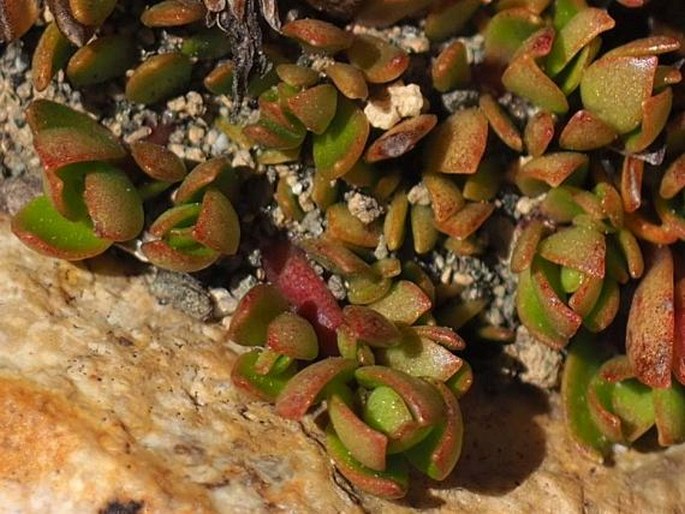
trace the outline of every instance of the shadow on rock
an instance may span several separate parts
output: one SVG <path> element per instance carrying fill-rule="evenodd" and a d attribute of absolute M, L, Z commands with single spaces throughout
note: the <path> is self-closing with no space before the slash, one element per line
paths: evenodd
<path fill-rule="evenodd" d="M 546 450 L 545 434 L 535 418 L 549 411 L 548 399 L 542 391 L 531 386 L 513 383 L 496 391 L 489 391 L 482 386 L 473 388 L 461 402 L 464 419 L 464 442 L 461 458 L 451 476 L 442 482 L 434 482 L 414 476 L 406 503 L 416 508 L 437 508 L 444 502 L 431 494 L 431 490 L 454 489 L 466 489 L 472 492 L 484 495 L 500 496 L 516 488 L 539 467 L 544 458 Z"/>

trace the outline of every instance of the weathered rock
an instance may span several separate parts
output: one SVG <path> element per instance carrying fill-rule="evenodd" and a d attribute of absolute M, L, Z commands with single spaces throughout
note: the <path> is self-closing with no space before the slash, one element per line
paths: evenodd
<path fill-rule="evenodd" d="M 236 349 L 225 342 L 223 326 L 203 323 L 158 302 L 150 295 L 143 275 L 105 256 L 79 265 L 50 260 L 25 249 L 9 233 L 7 219 L 0 218 L 0 371 L 0 510 L 11 512 L 109 512 L 116 511 L 156 513 L 245 512 L 407 512 L 417 509 L 445 512 L 677 512 L 685 502 L 685 483 L 679 476 L 685 468 L 685 447 L 645 453 L 633 450 L 618 453 L 614 467 L 600 467 L 584 460 L 565 436 L 556 395 L 547 396 L 533 388 L 515 387 L 495 393 L 476 387 L 462 402 L 467 425 L 463 457 L 450 479 L 438 484 L 415 476 L 407 499 L 391 503 L 357 493 L 334 471 L 320 444 L 321 432 L 311 417 L 301 424 L 279 419 L 268 405 L 242 397 L 232 387 L 229 376 Z"/>

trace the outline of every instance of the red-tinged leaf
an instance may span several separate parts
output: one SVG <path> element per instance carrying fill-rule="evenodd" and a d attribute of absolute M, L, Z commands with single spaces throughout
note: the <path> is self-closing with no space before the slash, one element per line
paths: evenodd
<path fill-rule="evenodd" d="M 232 316 L 227 335 L 228 339 L 243 346 L 261 346 L 266 343 L 269 324 L 280 314 L 286 311 L 289 306 L 288 302 L 274 286 L 269 284 L 259 284 L 248 291 L 239 302 L 235 312 Z"/>
<path fill-rule="evenodd" d="M 620 191 L 624 207 L 626 213 L 630 213 L 634 212 L 640 207 L 642 199 L 642 183 L 644 168 L 644 161 L 634 157 L 626 156 L 623 162 L 621 173 Z"/>
<path fill-rule="evenodd" d="M 26 111 L 27 120 L 34 135 L 34 143 L 36 150 L 48 171 L 53 170 L 74 162 L 98 160 L 115 160 L 124 158 L 127 154 L 116 138 L 111 132 L 85 113 L 78 112 L 70 108 L 48 100 L 39 99 L 32 102 Z"/>
<path fill-rule="evenodd" d="M 459 399 L 465 395 L 470 389 L 473 384 L 474 376 L 472 368 L 467 361 L 463 361 L 463 364 L 457 372 L 445 382 L 445 384 L 455 397 Z"/>
<path fill-rule="evenodd" d="M 131 102 L 149 105 L 165 100 L 184 91 L 191 79 L 192 68 L 193 64 L 189 57 L 179 52 L 171 52 L 158 54 L 148 58 L 134 70 L 128 79 L 125 90 L 126 98 Z"/>
<path fill-rule="evenodd" d="M 422 441 L 408 450 L 406 454 L 411 463 L 418 469 L 434 480 L 444 480 L 452 471 L 456 465 L 461 454 L 463 439 L 463 422 L 460 408 L 457 400 L 447 386 L 439 382 L 434 384 L 442 397 L 446 407 L 446 421 L 437 427 Z"/>
<path fill-rule="evenodd" d="M 560 136 L 559 144 L 562 148 L 575 151 L 587 151 L 603 147 L 609 145 L 617 136 L 616 131 L 591 112 L 586 110 L 581 109 L 573 115 L 564 128 Z"/>
<path fill-rule="evenodd" d="M 399 157 L 412 150 L 420 140 L 424 138 L 433 128 L 437 122 L 437 117 L 432 114 L 423 114 L 412 118 L 407 119 L 399 123 L 387 131 L 372 143 L 367 149 L 365 158 L 367 162 L 374 162 Z"/>
<path fill-rule="evenodd" d="M 566 428 L 570 436 L 584 455 L 599 463 L 603 462 L 604 458 L 609 452 L 611 444 L 594 423 L 587 404 L 587 391 L 592 378 L 599 369 L 605 352 L 603 348 L 585 334 L 581 334 L 571 345 L 562 376 L 561 396 Z"/>
<path fill-rule="evenodd" d="M 375 220 L 369 224 L 365 224 L 350 212 L 346 204 L 341 202 L 331 206 L 326 210 L 327 234 L 345 243 L 357 246 L 369 248 L 375 248 L 378 244 L 381 235 L 382 227 L 379 220 Z"/>
<path fill-rule="evenodd" d="M 586 167 L 590 161 L 586 154 L 574 152 L 556 152 L 554 153 L 549 153 L 543 156 L 532 159 L 522 166 L 521 173 L 526 177 L 533 178 L 544 182 L 553 187 L 558 187 L 576 171 Z"/>
<path fill-rule="evenodd" d="M 649 98 L 652 92 L 653 82 L 659 59 L 655 56 L 644 57 L 610 56 L 605 56 L 596 61 L 585 70 L 580 86 L 582 99 L 584 107 L 596 115 L 620 134 L 628 133 L 638 127 L 643 116 L 643 102 Z M 621 102 L 616 102 L 615 98 L 621 98 Z"/>
<path fill-rule="evenodd" d="M 37 91 L 43 91 L 48 87 L 52 79 L 57 72 L 64 67 L 66 63 L 73 51 L 73 49 L 68 40 L 61 32 L 55 23 L 52 22 L 47 25 L 40 38 L 37 46 L 33 54 L 31 71 L 33 83 Z"/>
<path fill-rule="evenodd" d="M 458 335 L 455 331 L 447 327 L 432 325 L 416 325 L 411 327 L 411 329 L 418 337 L 428 339 L 439 344 L 448 349 L 454 351 L 463 350 L 466 345 L 462 337 Z"/>
<path fill-rule="evenodd" d="M 90 170 L 104 163 L 85 162 L 73 164 L 51 171 L 44 171 L 43 176 L 43 184 L 45 193 L 50 199 L 54 207 L 60 214 L 68 219 L 76 221 L 87 216 L 87 210 L 83 199 L 84 177 Z"/>
<path fill-rule="evenodd" d="M 484 32 L 485 52 L 486 60 L 500 64 L 504 64 L 510 61 L 520 46 L 544 24 L 539 16 L 526 9 L 521 8 L 505 9 L 497 14 L 488 22 Z"/>
<path fill-rule="evenodd" d="M 153 179 L 172 183 L 180 181 L 185 178 L 187 171 L 183 160 L 164 146 L 144 141 L 137 141 L 130 144 L 131 155 L 143 172 Z"/>
<path fill-rule="evenodd" d="M 279 78 L 287 84 L 296 87 L 313 87 L 319 80 L 319 73 L 313 69 L 295 64 L 283 63 L 276 66 L 276 72 Z"/>
<path fill-rule="evenodd" d="M 144 215 L 142 201 L 137 190 L 123 171 L 105 164 L 101 163 L 93 166 L 92 170 L 85 175 L 84 200 L 93 223 L 93 230 L 98 236 L 115 241 L 126 241 L 134 238 L 141 232 L 144 222 Z"/>
<path fill-rule="evenodd" d="M 135 39 L 123 34 L 101 35 L 76 51 L 69 61 L 66 71 L 67 76 L 72 84 L 78 88 L 96 85 L 124 75 L 127 70 L 137 62 L 138 52 Z"/>
<path fill-rule="evenodd" d="M 524 141 L 527 151 L 534 157 L 538 157 L 544 154 L 549 144 L 554 136 L 554 119 L 552 115 L 544 110 L 536 114 L 528 120 L 524 132 Z"/>
<path fill-rule="evenodd" d="M 270 321 L 267 326 L 266 347 L 280 354 L 286 355 L 295 359 L 306 360 L 314 360 L 318 354 L 318 342 L 313 328 L 309 322 L 296 314 L 289 312 L 283 312 Z"/>
<path fill-rule="evenodd" d="M 425 155 L 426 172 L 436 172 L 460 174 L 471 174 L 476 172 L 486 148 L 488 131 L 488 120 L 479 108 L 470 108 L 455 112 L 433 131 L 427 145 Z"/>
<path fill-rule="evenodd" d="M 321 134 L 313 136 L 313 159 L 318 172 L 330 180 L 343 176 L 352 169 L 362 155 L 370 132 L 370 126 L 368 120 L 362 110 L 351 101 L 341 97 L 338 101 L 335 115 L 325 131 Z"/>
<path fill-rule="evenodd" d="M 354 371 L 358 366 L 357 361 L 336 357 L 331 357 L 317 362 L 303 369 L 291 379 L 276 400 L 275 410 L 282 417 L 299 421 L 316 402 L 324 399 L 320 397 L 326 386 L 335 380 L 340 381 L 347 381 L 351 379 Z"/>
<path fill-rule="evenodd" d="M 298 245 L 312 258 L 327 269 L 335 273 L 343 275 L 354 275 L 371 273 L 371 267 L 362 259 L 342 244 L 332 239 L 321 237 L 316 238 L 310 238 L 302 240 Z"/>
<path fill-rule="evenodd" d="M 594 196 L 599 199 L 601 210 L 604 216 L 608 217 L 613 227 L 620 229 L 623 225 L 623 219 L 624 215 L 621 197 L 616 188 L 606 182 L 600 182 L 594 189 Z"/>
<path fill-rule="evenodd" d="M 671 163 L 664 174 L 660 186 L 659 195 L 666 199 L 671 199 L 685 187 L 685 153 L 684 153 Z"/>
<path fill-rule="evenodd" d="M 234 255 L 237 251 L 240 241 L 241 230 L 238 216 L 230 201 L 219 191 L 215 189 L 208 189 L 204 195 L 203 202 L 192 232 L 193 237 L 200 243 L 212 249 L 225 255 Z"/>
<path fill-rule="evenodd" d="M 366 34 L 357 35 L 347 52 L 350 63 L 362 71 L 368 82 L 372 83 L 384 83 L 393 81 L 402 75 L 409 65 L 409 57 L 407 53 L 397 46 L 378 37 Z"/>
<path fill-rule="evenodd" d="M 527 55 L 536 59 L 547 56 L 552 49 L 555 38 L 555 31 L 551 26 L 546 26 L 541 28 L 529 36 L 515 51 L 511 59 L 513 61 L 523 56 Z"/>
<path fill-rule="evenodd" d="M 575 269 L 594 277 L 603 278 L 605 273 L 606 242 L 603 234 L 595 230 L 582 226 L 565 228 L 546 238 L 538 246 L 540 255 L 544 258 L 557 264 Z"/>
<path fill-rule="evenodd" d="M 343 30 L 330 23 L 315 19 L 305 18 L 292 21 L 284 25 L 281 32 L 286 36 L 295 39 L 305 47 L 328 53 L 333 54 L 350 47 L 353 43 L 354 37 L 352 33 Z"/>
<path fill-rule="evenodd" d="M 376 471 L 384 471 L 386 467 L 386 454 L 388 439 L 386 435 L 371 428 L 358 417 L 351 408 L 346 405 L 337 395 L 333 395 L 327 402 L 328 412 L 333 427 L 340 440 L 354 458 L 362 464 Z"/>
<path fill-rule="evenodd" d="M 519 281 L 516 293 L 516 305 L 517 313 L 521 322 L 528 330 L 534 338 L 556 350 L 560 350 L 568 343 L 568 339 L 562 336 L 556 329 L 546 315 L 539 298 L 534 289 L 532 281 L 530 267 L 519 274 Z"/>
<path fill-rule="evenodd" d="M 431 74 L 434 88 L 440 92 L 443 93 L 465 86 L 471 79 L 471 71 L 466 47 L 462 41 L 456 40 L 441 51 L 436 58 L 431 68 Z"/>
<path fill-rule="evenodd" d="M 428 191 L 431 198 L 431 206 L 436 222 L 443 222 L 459 211 L 464 206 L 465 202 L 461 190 L 451 177 L 436 173 L 425 173 L 422 180 Z"/>
<path fill-rule="evenodd" d="M 350 99 L 366 99 L 368 96 L 368 86 L 362 72 L 350 64 L 335 62 L 325 68 L 325 72 L 339 91 L 346 97 Z"/>
<path fill-rule="evenodd" d="M 620 299 L 620 295 L 618 283 L 614 280 L 607 278 L 604 282 L 601 292 L 591 311 L 583 318 L 583 324 L 590 332 L 597 333 L 602 331 L 608 327 L 614 319 L 619 309 Z"/>
<path fill-rule="evenodd" d="M 634 295 L 629 314 L 626 330 L 626 352 L 639 380 L 652 387 L 659 388 L 669 387 L 671 383 L 671 368 L 673 355 L 674 335 L 674 268 L 671 250 L 667 247 L 658 247 L 654 251 L 648 268 Z"/>
<path fill-rule="evenodd" d="M 313 325 L 321 345 L 321 350 L 324 355 L 332 355 L 337 352 L 336 331 L 343 321 L 342 310 L 322 279 L 310 265 L 302 251 L 286 243 L 276 243 L 264 249 L 263 256 L 263 263 L 268 278 L 279 290 L 288 301 L 295 306 L 296 311 Z"/>
<path fill-rule="evenodd" d="M 213 70 L 206 75 L 203 81 L 205 88 L 216 95 L 227 95 L 232 92 L 234 75 L 235 75 L 235 66 L 233 62 L 227 61 L 217 65 Z"/>
<path fill-rule="evenodd" d="M 558 31 L 552 48 L 546 62 L 546 71 L 553 77 L 562 71 L 571 61 L 575 55 L 601 33 L 611 29 L 615 26 L 615 22 L 604 9 L 593 8 L 589 7 L 580 11 L 572 18 Z"/>
<path fill-rule="evenodd" d="M 192 203 L 194 204 L 185 204 L 170 208 L 162 213 L 153 223 L 148 230 L 152 236 L 161 238 L 167 235 L 172 229 L 180 227 L 186 227 L 192 225 L 196 220 L 201 208 L 200 204 Z"/>
<path fill-rule="evenodd" d="M 595 277 L 583 274 L 581 284 L 569 299 L 569 306 L 582 317 L 587 316 L 593 309 L 602 291 L 603 285 L 603 279 L 599 277 Z"/>
<path fill-rule="evenodd" d="M 480 95 L 479 104 L 480 108 L 487 118 L 490 125 L 501 140 L 508 146 L 519 153 L 523 151 L 523 142 L 519 131 L 503 109 L 492 96 L 488 94 Z"/>
<path fill-rule="evenodd" d="M 383 348 L 396 345 L 401 341 L 402 335 L 395 325 L 381 314 L 369 307 L 354 305 L 348 305 L 343 310 L 344 323 L 349 334 L 362 342 L 374 347 Z"/>
<path fill-rule="evenodd" d="M 291 378 L 295 374 L 296 368 L 293 364 L 280 373 L 270 373 L 262 374 L 256 370 L 258 358 L 264 353 L 259 350 L 254 350 L 238 356 L 234 364 L 231 373 L 231 378 L 234 385 L 240 389 L 262 400 L 273 402 Z"/>
<path fill-rule="evenodd" d="M 681 443 L 685 440 L 685 389 L 679 382 L 673 382 L 671 387 L 663 389 L 653 389 L 652 393 L 654 405 L 655 420 L 657 428 L 659 444 L 663 446 L 668 446 Z"/>
<path fill-rule="evenodd" d="M 333 430 L 328 430 L 326 440 L 326 449 L 340 471 L 354 486 L 365 492 L 387 499 L 399 499 L 406 495 L 408 488 L 408 468 L 403 457 L 399 456 L 391 456 L 388 460 L 385 471 L 377 471 L 365 466 L 352 457 L 350 452 L 335 434 Z"/>
<path fill-rule="evenodd" d="M 332 120 L 336 112 L 337 104 L 337 91 L 331 84 L 323 84 L 305 90 L 292 97 L 287 99 L 287 105 L 292 112 L 304 125 L 309 130 L 318 135 L 322 134 L 326 129 Z"/>
<path fill-rule="evenodd" d="M 369 305 L 373 309 L 380 313 L 392 322 L 411 325 L 415 322 L 432 307 L 432 303 L 430 299 L 420 287 L 412 282 L 405 280 L 401 280 L 393 285 L 389 293 L 383 298 Z"/>
<path fill-rule="evenodd" d="M 365 422 L 373 428 L 389 436 L 388 453 L 392 454 L 403 452 L 416 444 L 425 437 L 434 427 L 420 424 L 415 420 L 405 401 L 399 393 L 387 386 L 380 386 L 372 389 L 366 398 L 363 407 L 363 417 Z"/>
<path fill-rule="evenodd" d="M 0 5 L 0 41 L 9 42 L 19 38 L 32 27 L 41 12 L 39 8 L 41 3 L 36 0 L 12 0 L 10 1 L 3 1 Z"/>
<path fill-rule="evenodd" d="M 628 271 L 632 279 L 640 278 L 642 276 L 644 269 L 644 261 L 642 256 L 642 252 L 635 236 L 629 231 L 625 229 L 621 229 L 618 233 L 618 243 L 626 260 Z"/>
<path fill-rule="evenodd" d="M 587 395 L 587 406 L 591 419 L 597 427 L 608 440 L 614 443 L 619 443 L 624 441 L 622 426 L 622 420 L 613 412 L 612 403 L 612 393 L 615 385 L 602 379 L 601 374 L 599 373 L 593 376 L 588 386 Z"/>
<path fill-rule="evenodd" d="M 82 260 L 102 253 L 111 245 L 112 241 L 100 238 L 95 235 L 89 222 L 85 220 L 71 221 L 60 215 L 55 209 L 48 198 L 44 196 L 40 196 L 26 204 L 12 219 L 11 230 L 25 245 L 46 256 L 70 260 Z"/>
<path fill-rule="evenodd" d="M 634 40 L 609 51 L 605 55 L 611 57 L 620 57 L 624 56 L 635 57 L 642 57 L 661 54 L 676 51 L 680 48 L 680 44 L 676 37 L 661 35 L 657 35 Z"/>
<path fill-rule="evenodd" d="M 421 338 L 410 329 L 406 329 L 401 343 L 395 346 L 377 350 L 377 357 L 378 363 L 388 366 L 393 369 L 404 372 L 416 377 L 429 378 L 444 382 L 457 372 L 462 365 L 463 361 L 446 348 L 428 339 Z"/>
<path fill-rule="evenodd" d="M 426 381 L 412 376 L 406 373 L 383 366 L 365 366 L 355 370 L 355 377 L 361 385 L 370 389 L 382 386 L 390 387 L 403 399 L 416 422 L 422 427 L 432 426 L 444 419 L 445 415 L 445 404 L 433 385 Z"/>
<path fill-rule="evenodd" d="M 198 202 L 202 199 L 204 192 L 209 185 L 211 185 L 223 193 L 227 198 L 233 202 L 238 201 L 238 194 L 240 179 L 237 171 L 231 167 L 229 159 L 225 157 L 218 157 L 201 163 L 196 166 L 191 171 L 184 179 L 176 193 L 174 200 L 176 204 L 186 203 L 195 201 Z"/>
<path fill-rule="evenodd" d="M 197 2 L 185 0 L 165 0 L 155 4 L 144 11 L 140 16 L 140 20 L 146 27 L 172 27 L 190 24 L 203 20 L 207 13 L 205 8 L 201 2 Z"/>
<path fill-rule="evenodd" d="M 646 218 L 639 212 L 627 213 L 625 220 L 626 228 L 630 230 L 634 235 L 640 239 L 645 240 L 654 244 L 667 245 L 674 243 L 678 240 L 678 234 L 674 231 L 670 225 L 665 224 L 657 225 Z"/>
<path fill-rule="evenodd" d="M 519 273 L 530 267 L 537 250 L 538 245 L 544 233 L 545 229 L 543 222 L 539 220 L 532 220 L 522 229 L 513 247 L 510 268 L 515 273 Z"/>
<path fill-rule="evenodd" d="M 402 277 L 417 285 L 424 293 L 432 304 L 435 302 L 436 294 L 436 288 L 431 278 L 423 268 L 414 261 L 410 261 L 403 263 Z"/>
<path fill-rule="evenodd" d="M 643 109 L 643 114 L 642 123 L 639 132 L 627 136 L 625 144 L 626 150 L 632 153 L 637 153 L 644 150 L 655 141 L 665 126 L 671 111 L 674 96 L 670 87 L 644 101 L 642 105 Z"/>
<path fill-rule="evenodd" d="M 477 231 L 480 227 L 491 215 L 495 207 L 493 203 L 485 202 L 469 202 L 455 214 L 441 222 L 436 222 L 436 228 L 440 231 L 456 239 L 461 240 L 465 239 Z"/>
<path fill-rule="evenodd" d="M 433 214 L 430 206 L 417 204 L 413 204 L 410 209 L 410 222 L 414 251 L 419 255 L 426 254 L 434 248 L 438 240 L 439 234 L 435 226 Z"/>
<path fill-rule="evenodd" d="M 188 251 L 181 251 L 174 248 L 164 241 L 159 240 L 144 243 L 141 248 L 142 252 L 151 262 L 157 266 L 174 271 L 189 273 L 202 270 L 215 262 L 219 258 L 219 253 L 208 248 L 199 246 Z"/>
<path fill-rule="evenodd" d="M 626 355 L 619 355 L 608 360 L 603 364 L 597 374 L 604 380 L 615 383 L 635 378 L 635 374 L 628 358 Z"/>
<path fill-rule="evenodd" d="M 533 289 L 539 300 L 542 313 L 560 336 L 568 340 L 576 333 L 582 322 L 582 318 L 564 303 L 559 297 L 552 285 L 548 275 L 556 272 L 555 267 L 536 259 L 533 263 L 530 269 Z"/>
<path fill-rule="evenodd" d="M 531 55 L 523 55 L 511 63 L 502 76 L 502 84 L 510 91 L 529 100 L 541 108 L 552 113 L 559 114 L 565 113 L 569 107 L 565 94 L 540 68 Z"/>

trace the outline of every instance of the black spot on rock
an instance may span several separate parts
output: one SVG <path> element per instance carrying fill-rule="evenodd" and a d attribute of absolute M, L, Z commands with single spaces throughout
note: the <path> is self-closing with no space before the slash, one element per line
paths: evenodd
<path fill-rule="evenodd" d="M 143 506 L 143 502 L 131 501 L 125 502 L 127 503 L 122 503 L 117 500 L 111 502 L 103 509 L 99 510 L 98 514 L 137 514 L 141 510 Z"/>

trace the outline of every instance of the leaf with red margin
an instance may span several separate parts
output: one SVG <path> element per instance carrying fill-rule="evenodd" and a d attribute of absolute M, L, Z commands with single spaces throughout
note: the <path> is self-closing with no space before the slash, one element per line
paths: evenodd
<path fill-rule="evenodd" d="M 298 420 L 302 418 L 310 407 L 318 400 L 326 386 L 335 380 L 341 380 L 345 381 L 353 377 L 352 373 L 358 366 L 357 361 L 336 357 L 330 357 L 306 367 L 291 379 L 276 400 L 275 410 L 281 416 L 288 419 Z"/>
<path fill-rule="evenodd" d="M 650 265 L 635 293 L 628 317 L 626 339 L 626 352 L 639 380 L 654 388 L 668 388 L 671 384 L 671 372 L 674 338 L 674 298 L 673 259 L 671 251 L 667 246 L 654 249 Z"/>
<path fill-rule="evenodd" d="M 350 407 L 337 395 L 333 395 L 328 402 L 328 412 L 334 429 L 341 441 L 350 452 L 354 458 L 364 465 L 378 471 L 383 471 L 386 467 L 386 451 L 388 443 L 388 439 L 386 435 L 370 427 L 360 419 Z"/>
<path fill-rule="evenodd" d="M 407 451 L 406 455 L 412 464 L 434 480 L 444 480 L 454 468 L 461 454 L 463 439 L 463 423 L 458 401 L 447 386 L 439 382 L 434 383 L 446 405 L 447 413 L 445 421 L 432 430 L 425 439 Z"/>
<path fill-rule="evenodd" d="M 408 487 L 408 469 L 405 459 L 401 456 L 390 456 L 385 471 L 376 471 L 365 466 L 355 459 L 343 444 L 333 430 L 328 429 L 326 440 L 326 449 L 340 471 L 349 481 L 361 490 L 386 499 L 397 499 L 402 497 L 406 494 Z"/>

